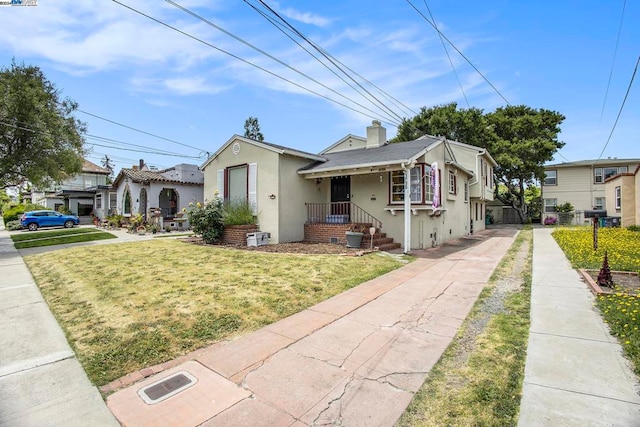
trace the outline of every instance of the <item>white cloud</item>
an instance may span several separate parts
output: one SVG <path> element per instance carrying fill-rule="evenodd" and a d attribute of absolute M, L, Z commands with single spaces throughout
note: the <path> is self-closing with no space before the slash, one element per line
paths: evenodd
<path fill-rule="evenodd" d="M 301 12 L 296 10 L 292 8 L 286 8 L 280 11 L 288 18 L 304 23 L 320 27 L 325 27 L 331 23 L 331 20 L 315 14 L 307 12 Z"/>

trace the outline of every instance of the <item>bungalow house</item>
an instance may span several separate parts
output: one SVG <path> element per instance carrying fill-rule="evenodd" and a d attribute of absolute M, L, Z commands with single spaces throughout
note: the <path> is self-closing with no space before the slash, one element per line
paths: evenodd
<path fill-rule="evenodd" d="M 631 171 L 620 173 L 605 180 L 605 206 L 608 216 L 613 216 L 620 217 L 620 226 L 625 227 L 640 225 L 640 164 Z"/>
<path fill-rule="evenodd" d="M 191 202 L 203 200 L 203 174 L 196 165 L 186 164 L 180 164 L 164 170 L 150 170 L 141 159 L 140 164 L 131 168 L 123 168 L 116 177 L 111 189 L 115 194 L 115 213 L 128 217 L 140 213 L 146 220 L 150 220 L 152 213 L 157 212 L 165 225 L 182 226 L 182 219 L 177 219 L 177 214 Z"/>
<path fill-rule="evenodd" d="M 39 204 L 47 208 L 57 210 L 62 207 L 68 209 L 79 216 L 87 218 L 88 223 L 90 220 L 90 215 L 94 212 L 96 192 L 103 188 L 108 188 L 107 181 L 110 171 L 87 160 L 83 160 L 82 168 L 80 173 L 66 180 L 54 187 L 40 191 L 33 191 L 31 195 L 32 203 Z"/>
<path fill-rule="evenodd" d="M 354 223 L 375 227 L 380 246 L 387 241 L 401 242 L 405 251 L 430 247 L 484 228 L 485 205 L 493 199 L 493 168 L 497 164 L 484 149 L 443 138 L 425 136 L 413 141 L 391 144 L 386 142 L 386 130 L 375 120 L 367 129 L 367 138 L 347 135 L 317 155 L 265 142 L 257 141 L 235 135 L 201 165 L 204 175 L 204 197 L 211 200 L 217 193 L 227 200 L 246 200 L 252 205 L 256 213 L 261 231 L 270 233 L 270 243 L 301 241 L 344 242 L 345 231 Z"/>
<path fill-rule="evenodd" d="M 556 206 L 570 202 L 575 209 L 573 223 L 578 224 L 590 223 L 590 219 L 584 217 L 584 210 L 599 210 L 606 209 L 608 216 L 616 216 L 616 209 L 607 209 L 607 206 L 614 206 L 615 198 L 612 192 L 608 195 L 606 182 L 610 177 L 635 171 L 640 164 L 640 159 L 624 159 L 609 158 L 597 160 L 586 160 L 547 165 L 544 167 L 545 177 L 541 185 L 542 211 L 542 217 L 557 217 Z"/>

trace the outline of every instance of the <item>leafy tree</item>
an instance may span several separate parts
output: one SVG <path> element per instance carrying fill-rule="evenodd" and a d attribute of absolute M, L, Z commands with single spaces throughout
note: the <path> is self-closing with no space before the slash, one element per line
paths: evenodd
<path fill-rule="evenodd" d="M 0 68 L 0 188 L 16 186 L 29 181 L 36 187 L 45 187 L 55 182 L 62 182 L 67 176 L 81 172 L 83 152 L 83 139 L 82 134 L 86 131 L 85 124 L 74 118 L 72 114 L 77 108 L 77 104 L 69 99 L 61 99 L 60 92 L 53 83 L 46 79 L 42 71 L 36 66 L 17 65 L 14 60 L 9 68 Z"/>
<path fill-rule="evenodd" d="M 399 127 L 397 136 L 391 142 L 413 140 L 425 134 L 444 137 L 487 149 L 498 165 L 495 169 L 495 197 L 504 203 L 515 208 L 523 223 L 527 216 L 526 189 L 543 178 L 543 167 L 546 162 L 552 160 L 554 153 L 565 145 L 557 138 L 561 124 L 565 117 L 558 112 L 542 109 L 537 110 L 523 105 L 502 107 L 491 113 L 483 113 L 483 110 L 475 108 L 457 110 L 456 103 L 429 108 L 423 107 L 418 115 L 413 118 L 404 120 Z"/>
<path fill-rule="evenodd" d="M 454 140 L 481 147 L 485 147 L 491 130 L 487 129 L 486 119 L 482 110 L 477 108 L 464 109 L 458 110 L 456 102 L 444 105 L 428 108 L 422 107 L 419 114 L 410 119 L 403 119 L 396 136 L 391 142 L 409 141 L 414 140 L 426 134 L 434 136 L 443 136 L 450 140 Z"/>
<path fill-rule="evenodd" d="M 566 144 L 558 140 L 558 135 L 561 131 L 560 125 L 566 117 L 557 112 L 544 109 L 534 109 L 524 105 L 501 107 L 494 112 L 486 115 L 487 122 L 494 137 L 488 141 L 486 147 L 498 165 L 494 172 L 496 179 L 496 185 L 503 184 L 507 189 L 506 194 L 497 193 L 497 198 L 504 203 L 514 207 L 523 223 L 527 215 L 527 205 L 525 201 L 527 187 L 534 185 L 544 177 L 544 164 L 553 159 L 553 155 Z"/>
<path fill-rule="evenodd" d="M 257 141 L 263 141 L 264 137 L 260 130 L 260 126 L 257 118 L 250 117 L 245 121 L 244 128 L 245 129 L 244 136 Z"/>

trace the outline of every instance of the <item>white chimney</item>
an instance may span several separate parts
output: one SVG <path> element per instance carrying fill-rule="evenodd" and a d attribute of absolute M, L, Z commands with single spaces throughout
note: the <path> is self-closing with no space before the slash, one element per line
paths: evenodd
<path fill-rule="evenodd" d="M 386 128 L 381 126 L 381 122 L 377 120 L 373 120 L 372 125 L 367 127 L 367 136 L 366 149 L 373 148 L 383 146 L 386 142 Z"/>

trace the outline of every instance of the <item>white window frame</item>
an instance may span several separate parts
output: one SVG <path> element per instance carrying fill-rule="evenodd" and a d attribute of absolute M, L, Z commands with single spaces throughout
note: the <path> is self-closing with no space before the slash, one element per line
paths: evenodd
<path fill-rule="evenodd" d="M 449 194 L 453 194 L 453 195 L 457 194 L 457 178 L 455 173 L 453 170 L 449 170 L 448 173 L 448 181 L 449 186 L 448 190 Z"/>
<path fill-rule="evenodd" d="M 594 210 L 604 210 L 606 205 L 606 199 L 603 197 L 595 197 L 594 200 L 593 206 Z"/>
<path fill-rule="evenodd" d="M 464 183 L 464 200 L 467 204 L 469 200 L 469 187 L 468 180 L 465 180 Z"/>
<path fill-rule="evenodd" d="M 95 208 L 98 209 L 102 209 L 102 194 L 96 194 L 95 199 Z"/>
<path fill-rule="evenodd" d="M 619 210 L 620 208 L 621 210 L 621 188 L 620 186 L 616 186 L 615 189 L 615 209 Z"/>
<path fill-rule="evenodd" d="M 546 186 L 553 186 L 557 185 L 557 170 L 547 170 L 549 171 L 545 171 L 544 184 Z"/>
<path fill-rule="evenodd" d="M 412 204 L 431 204 L 433 199 L 433 189 L 431 183 L 431 178 L 430 174 L 431 170 L 430 166 L 423 164 L 419 164 L 410 170 L 410 195 Z M 390 172 L 389 183 L 390 204 L 404 204 L 404 170 Z"/>
<path fill-rule="evenodd" d="M 557 200 L 556 198 L 547 198 L 543 199 L 543 209 L 544 213 L 554 213 L 556 212 Z"/>

